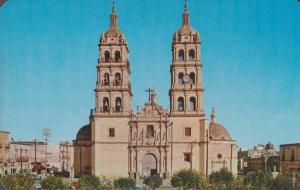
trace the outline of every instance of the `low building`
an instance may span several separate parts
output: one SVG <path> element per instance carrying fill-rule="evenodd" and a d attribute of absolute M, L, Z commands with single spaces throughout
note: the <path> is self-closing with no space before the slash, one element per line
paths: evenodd
<path fill-rule="evenodd" d="M 275 172 L 279 171 L 280 159 L 279 155 L 274 155 L 272 156 L 266 157 L 262 156 L 257 158 L 251 158 L 249 157 L 244 159 L 244 171 L 245 173 L 249 171 L 262 171 Z"/>
<path fill-rule="evenodd" d="M 8 167 L 10 162 L 9 155 L 10 147 L 9 143 L 10 139 L 10 133 L 5 131 L 0 131 L 0 176 L 3 175 L 10 173 Z"/>
<path fill-rule="evenodd" d="M 241 150 L 238 152 L 238 156 L 239 160 L 238 165 L 239 173 L 244 173 L 244 174 L 250 171 L 264 171 L 275 172 L 279 171 L 280 162 L 280 158 L 279 154 L 274 147 L 274 145 L 269 142 L 265 145 L 260 144 L 256 146 L 255 145 L 253 149 L 245 150 Z"/>
<path fill-rule="evenodd" d="M 69 171 L 71 175 L 73 175 L 74 161 L 74 153 L 72 144 L 68 142 L 60 142 L 60 144 L 47 144 L 42 141 L 14 141 L 13 138 L 10 138 L 10 133 L 5 131 L 0 131 L 0 176 L 10 174 L 27 173 L 36 172 L 40 173 L 44 173 L 46 168 L 48 172 L 57 171 Z"/>
<path fill-rule="evenodd" d="M 300 143 L 295 143 L 293 144 L 284 144 L 280 145 L 280 161 L 281 159 L 280 169 L 282 173 L 288 173 L 296 171 L 300 171 Z"/>
<path fill-rule="evenodd" d="M 30 152 L 30 146 L 25 144 L 10 142 L 10 154 L 9 152 L 10 162 L 8 167 L 9 169 L 9 174 L 13 174 L 25 172 L 26 173 L 31 171 L 32 165 L 31 167 L 30 157 L 31 153 Z"/>
<path fill-rule="evenodd" d="M 45 169 L 45 143 L 41 141 L 13 141 L 9 143 L 11 148 L 10 154 L 11 162 L 10 166 L 11 170 L 11 174 L 13 174 L 23 172 L 32 172 L 35 166 L 36 165 L 37 165 L 37 169 L 39 173 L 44 167 Z"/>
<path fill-rule="evenodd" d="M 71 143 L 67 141 L 63 141 L 59 143 L 59 148 L 60 154 L 59 158 L 60 166 L 60 171 L 65 171 L 69 172 L 73 177 L 74 171 L 74 149 L 72 143 Z"/>

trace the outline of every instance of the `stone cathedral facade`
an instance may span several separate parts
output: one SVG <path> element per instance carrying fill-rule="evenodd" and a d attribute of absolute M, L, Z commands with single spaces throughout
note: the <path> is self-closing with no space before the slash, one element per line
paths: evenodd
<path fill-rule="evenodd" d="M 77 134 L 76 138 L 73 142 L 74 146 L 75 161 L 74 166 L 75 176 L 90 174 L 110 177 L 129 176 L 136 179 L 142 177 L 157 174 L 168 179 L 173 173 L 183 168 L 193 169 L 207 175 L 224 167 L 236 174 L 237 170 L 237 148 L 235 142 L 224 127 L 216 122 L 215 110 L 212 111 L 210 121 L 205 118 L 203 102 L 204 92 L 202 77 L 201 40 L 199 33 L 190 25 L 188 8 L 185 3 L 182 25 L 173 35 L 172 44 L 172 62 L 170 66 L 170 87 L 169 91 L 170 111 L 166 111 L 156 100 L 156 94 L 153 89 L 149 89 L 149 101 L 134 113 L 132 109 L 132 100 L 133 94 L 131 89 L 129 55 L 129 49 L 125 36 L 118 27 L 118 17 L 114 5 L 110 17 L 110 26 L 108 30 L 101 34 L 99 45 L 99 57 L 97 67 L 97 78 L 95 92 L 95 109 L 91 110 L 88 124 L 82 127 Z"/>

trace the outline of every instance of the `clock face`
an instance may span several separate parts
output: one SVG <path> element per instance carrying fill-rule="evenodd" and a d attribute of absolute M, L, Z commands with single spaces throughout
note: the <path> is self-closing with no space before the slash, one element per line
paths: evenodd
<path fill-rule="evenodd" d="M 190 81 L 190 76 L 189 75 L 185 75 L 183 78 L 183 82 L 185 83 L 189 83 Z"/>

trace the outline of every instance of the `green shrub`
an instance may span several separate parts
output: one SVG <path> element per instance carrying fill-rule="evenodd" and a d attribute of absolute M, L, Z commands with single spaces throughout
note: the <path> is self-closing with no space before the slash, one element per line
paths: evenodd
<path fill-rule="evenodd" d="M 90 176 L 81 176 L 79 179 L 78 184 L 78 188 L 81 190 L 93 190 L 99 188 L 100 184 L 100 179 L 96 176 L 92 175 Z"/>
<path fill-rule="evenodd" d="M 255 187 L 257 189 L 266 189 L 268 186 L 272 178 L 272 177 L 269 173 L 265 173 L 261 171 L 255 172 L 252 171 L 247 173 L 244 179 L 244 182 L 246 185 Z"/>
<path fill-rule="evenodd" d="M 153 189 L 153 190 L 161 186 L 163 182 L 163 179 L 158 175 L 154 175 L 152 176 L 146 177 L 143 182 L 143 183 L 147 185 Z"/>
<path fill-rule="evenodd" d="M 121 177 L 114 181 L 114 187 L 120 189 L 125 190 L 129 188 L 132 188 L 136 186 L 136 183 L 134 179 L 126 177 Z"/>
<path fill-rule="evenodd" d="M 294 188 L 292 183 L 292 179 L 289 177 L 283 175 L 279 175 L 274 179 L 272 180 L 270 185 L 268 189 L 271 190 L 297 190 L 299 189 Z"/>
<path fill-rule="evenodd" d="M 103 184 L 101 183 L 97 190 L 114 190 L 114 186 L 111 184 Z"/>
<path fill-rule="evenodd" d="M 234 179 L 233 174 L 229 171 L 226 169 L 224 168 L 219 171 L 215 172 L 213 172 L 209 177 L 209 181 L 212 183 L 222 184 L 226 186 L 227 186 L 234 181 Z"/>
<path fill-rule="evenodd" d="M 0 183 L 8 190 L 30 190 L 34 183 L 34 181 L 31 176 L 32 175 L 18 175 L 20 176 L 6 175 L 8 176 L 4 176 L 1 180 L 0 178 Z"/>
<path fill-rule="evenodd" d="M 173 187 L 181 188 L 186 189 L 195 188 L 199 188 L 201 185 L 203 179 L 202 178 L 202 177 L 197 171 L 189 169 L 182 169 L 174 174 L 171 179 L 171 183 Z"/>
<path fill-rule="evenodd" d="M 46 189 L 49 190 L 66 190 L 68 189 L 68 185 L 63 182 L 62 178 L 58 177 L 55 177 L 52 176 L 44 178 L 41 182 L 41 186 Z"/>

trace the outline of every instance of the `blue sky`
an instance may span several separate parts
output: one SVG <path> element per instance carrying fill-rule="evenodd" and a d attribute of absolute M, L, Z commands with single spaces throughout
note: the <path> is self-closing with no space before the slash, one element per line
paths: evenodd
<path fill-rule="evenodd" d="M 223 124 L 242 148 L 251 147 L 256 144 L 271 141 L 277 146 L 284 143 L 300 142 L 300 3 L 295 0 L 274 1 L 270 0 L 254 0 L 250 1 L 232 0 L 228 1 L 214 0 L 189 0 L 189 10 L 193 27 L 199 31 L 202 39 L 202 62 L 204 66 L 205 107 L 206 115 L 210 115 L 212 105 L 216 107 L 218 122 Z M 31 140 L 35 138 L 42 139 L 42 128 L 51 128 L 53 135 L 49 141 L 53 143 L 63 140 L 73 140 L 80 127 L 88 122 L 89 110 L 94 107 L 94 92 L 96 77 L 96 67 L 98 56 L 98 41 L 101 33 L 108 28 L 111 5 L 111 0 L 63 0 L 54 1 L 48 0 L 31 1 L 20 0 L 16 1 L 10 0 L 0 8 L 0 126 L 0 130 L 10 131 L 15 140 Z M 171 63 L 171 41 L 173 33 L 181 26 L 184 0 L 117 0 L 117 12 L 119 16 L 119 26 L 128 39 L 132 74 L 131 78 L 133 90 L 133 107 L 142 106 L 147 99 L 147 94 L 143 91 L 148 87 L 154 87 L 158 94 L 158 100 L 165 108 L 169 108 L 168 91 L 170 84 L 169 67 Z"/>

